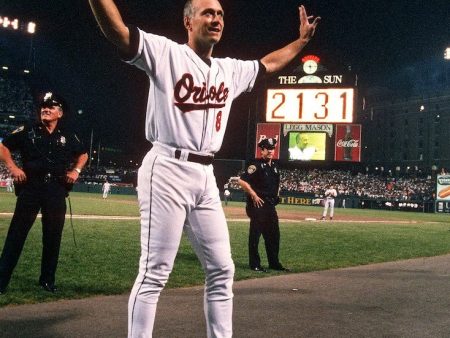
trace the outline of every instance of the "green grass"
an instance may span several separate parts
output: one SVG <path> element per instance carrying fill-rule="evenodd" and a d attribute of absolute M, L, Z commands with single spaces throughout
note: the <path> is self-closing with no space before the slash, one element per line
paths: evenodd
<path fill-rule="evenodd" d="M 72 210 L 74 214 L 89 215 L 110 215 L 133 216 L 139 216 L 139 211 L 137 201 L 137 196 L 133 195 L 110 195 L 107 199 L 103 199 L 101 194 L 72 192 L 70 195 L 70 199 L 72 203 Z M 0 190 L 0 213 L 9 212 L 13 212 L 16 199 L 13 193 L 5 193 L 4 190 Z"/>
<path fill-rule="evenodd" d="M 418 257 L 432 256 L 450 253 L 450 215 L 347 209 L 338 209 L 335 216 L 352 215 L 356 222 L 308 222 L 304 221 L 281 223 L 281 262 L 296 272 L 314 271 Z M 66 221 L 57 277 L 60 292 L 54 295 L 41 291 L 37 285 L 39 275 L 41 251 L 41 220 L 36 221 L 29 235 L 22 255 L 6 294 L 0 297 L 0 306 L 47 301 L 64 298 L 81 298 L 94 295 L 122 294 L 130 291 L 137 273 L 139 253 L 139 220 L 96 220 L 74 219 L 78 248 L 74 246 L 70 221 Z M 73 193 L 71 197 L 74 214 L 88 214 L 138 216 L 136 196 L 116 196 L 103 200 L 100 195 Z M 187 240 L 183 238 L 174 268 L 167 287 L 178 287 L 204 284 L 204 276 L 199 263 Z M 254 273 L 247 268 L 248 262 L 247 244 L 248 222 L 230 221 L 229 226 L 233 257 L 236 265 L 236 280 L 255 278 L 279 274 L 275 272 L 262 275 Z M 0 212 L 13 212 L 15 197 L 0 191 Z M 0 220 L 0 245 L 2 246 L 9 226 L 10 216 L 2 216 Z M 320 215 L 321 208 L 279 205 L 279 210 L 308 210 Z M 380 219 L 379 223 L 357 222 L 359 217 L 376 217 Z M 267 266 L 262 242 L 260 248 L 263 264 Z M 245 207 L 240 203 L 234 202 L 233 206 Z M 392 222 L 384 222 L 388 218 Z"/>

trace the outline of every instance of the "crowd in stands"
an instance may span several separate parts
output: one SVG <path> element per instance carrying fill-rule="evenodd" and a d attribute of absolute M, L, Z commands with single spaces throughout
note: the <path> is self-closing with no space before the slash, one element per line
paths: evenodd
<path fill-rule="evenodd" d="M 7 76 L 0 74 L 0 137 L 5 135 L 18 127 L 17 126 L 23 123 L 24 119 L 28 119 L 31 116 L 34 109 L 32 96 L 30 87 L 26 83 L 24 79 L 20 77 Z M 14 115 L 13 119 L 9 118 Z"/>
<path fill-rule="evenodd" d="M 298 169 L 291 170 L 281 170 L 281 178 L 280 189 L 284 192 L 291 192 L 307 194 L 315 196 L 321 196 L 329 185 L 333 185 L 340 196 L 356 196 L 364 198 L 377 199 L 419 201 L 431 199 L 435 186 L 435 182 L 429 177 L 418 177 L 414 176 L 402 177 L 388 177 L 380 175 L 361 173 L 353 174 L 349 171 L 337 170 L 324 170 L 314 169 L 310 170 Z M 232 189 L 241 189 L 235 177 L 230 179 L 228 187 Z"/>
<path fill-rule="evenodd" d="M 27 85 L 24 79 L 20 78 L 12 78 L 0 76 L 0 112 L 20 114 L 30 115 L 33 111 L 33 99 L 30 88 Z"/>

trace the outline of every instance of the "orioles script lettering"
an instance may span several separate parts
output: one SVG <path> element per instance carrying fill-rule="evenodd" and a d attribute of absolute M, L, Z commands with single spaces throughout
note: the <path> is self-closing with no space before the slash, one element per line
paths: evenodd
<path fill-rule="evenodd" d="M 213 108 L 223 108 L 228 97 L 229 89 L 225 87 L 224 82 L 220 83 L 219 87 L 212 86 L 208 89 L 205 82 L 203 82 L 201 87 L 194 84 L 194 80 L 192 75 L 186 72 L 176 84 L 174 90 L 174 96 L 176 101 L 175 105 L 184 113 L 196 110 L 203 110 Z"/>

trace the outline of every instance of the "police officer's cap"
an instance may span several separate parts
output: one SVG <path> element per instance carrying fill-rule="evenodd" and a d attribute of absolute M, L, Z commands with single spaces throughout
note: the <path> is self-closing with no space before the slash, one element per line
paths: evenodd
<path fill-rule="evenodd" d="M 275 149 L 275 148 L 277 141 L 275 138 L 265 138 L 259 142 L 258 145 L 261 149 L 266 149 L 270 150 Z"/>
<path fill-rule="evenodd" d="M 47 108 L 55 107 L 55 106 L 59 107 L 64 111 L 66 111 L 67 107 L 66 101 L 59 95 L 53 92 L 46 92 L 40 99 L 39 106 L 40 108 L 49 107 Z"/>

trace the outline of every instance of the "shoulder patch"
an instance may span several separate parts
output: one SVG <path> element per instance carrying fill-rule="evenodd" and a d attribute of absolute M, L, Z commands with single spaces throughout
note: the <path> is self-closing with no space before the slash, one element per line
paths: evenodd
<path fill-rule="evenodd" d="M 247 170 L 248 174 L 253 174 L 256 170 L 256 166 L 254 165 L 250 165 Z"/>
<path fill-rule="evenodd" d="M 23 130 L 24 130 L 24 126 L 22 126 L 18 128 L 13 131 L 12 134 L 14 134 L 19 132 Z"/>

